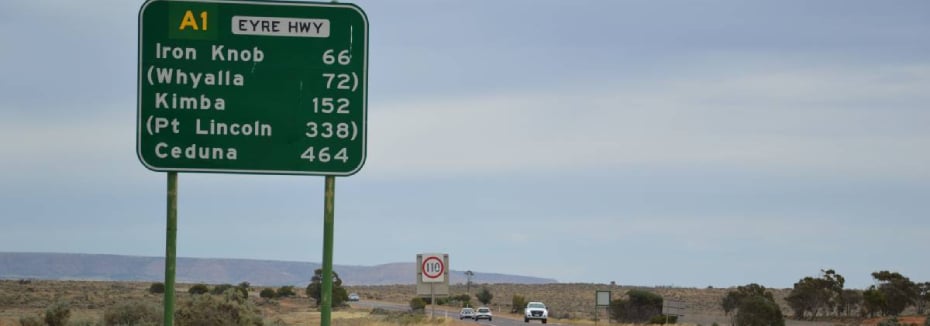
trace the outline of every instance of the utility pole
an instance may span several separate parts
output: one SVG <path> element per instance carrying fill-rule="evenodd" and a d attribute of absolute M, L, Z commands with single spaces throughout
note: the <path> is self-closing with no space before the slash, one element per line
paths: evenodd
<path fill-rule="evenodd" d="M 466 286 L 466 292 L 469 296 L 470 294 L 470 289 L 471 283 L 472 285 L 471 279 L 474 274 L 472 271 L 469 270 L 465 272 L 465 274 L 467 279 Z"/>

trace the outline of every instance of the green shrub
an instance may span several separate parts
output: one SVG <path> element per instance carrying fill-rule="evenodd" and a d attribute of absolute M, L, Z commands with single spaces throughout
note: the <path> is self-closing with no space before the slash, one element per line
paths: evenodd
<path fill-rule="evenodd" d="M 294 286 L 282 286 L 277 290 L 276 295 L 278 297 L 291 297 L 296 295 L 295 289 Z"/>
<path fill-rule="evenodd" d="M 651 320 L 652 317 L 661 314 L 663 302 L 663 298 L 659 295 L 648 291 L 643 290 L 633 289 L 626 293 L 627 298 L 621 298 L 610 301 L 608 309 L 611 319 L 627 323 L 645 323 Z"/>
<path fill-rule="evenodd" d="M 260 290 L 259 297 L 269 299 L 273 299 L 278 296 L 277 295 L 276 291 L 270 288 L 266 288 L 261 291 Z"/>
<path fill-rule="evenodd" d="M 928 316 L 925 320 L 923 324 L 923 326 L 930 326 L 930 316 Z"/>
<path fill-rule="evenodd" d="M 479 302 L 480 302 L 485 305 L 489 305 L 492 301 L 494 296 L 487 287 L 482 287 L 482 289 L 475 295 Z"/>
<path fill-rule="evenodd" d="M 219 284 L 221 285 L 217 285 L 209 292 L 214 295 L 219 295 L 223 294 L 229 289 L 233 288 L 233 285 L 229 284 Z"/>
<path fill-rule="evenodd" d="M 190 300 L 184 302 L 175 312 L 175 324 L 178 326 L 219 326 L 234 325 L 243 326 L 262 326 L 264 323 L 257 310 L 239 291 L 227 291 L 222 298 L 215 296 L 195 296 Z"/>
<path fill-rule="evenodd" d="M 200 283 L 202 284 L 197 284 L 192 286 L 188 291 L 190 294 L 195 295 L 204 294 L 209 292 L 209 287 L 205 284 Z"/>
<path fill-rule="evenodd" d="M 344 306 L 348 299 L 348 292 L 342 286 L 342 281 L 334 270 L 332 273 L 333 280 L 332 285 L 332 307 Z M 322 295 L 322 269 L 316 269 L 312 278 L 305 291 L 308 297 L 314 299 L 317 306 L 321 305 Z"/>
<path fill-rule="evenodd" d="M 160 325 L 163 321 L 163 310 L 161 306 L 152 303 L 140 302 L 123 302 L 107 308 L 104 313 L 104 325 L 109 326 L 131 326 L 154 325 Z"/>
<path fill-rule="evenodd" d="M 45 312 L 45 323 L 49 326 L 62 326 L 66 325 L 70 317 L 71 313 L 70 308 L 70 304 L 65 301 L 58 301 L 47 308 Z"/>
<path fill-rule="evenodd" d="M 422 298 L 416 297 L 412 299 L 411 299 L 409 303 L 410 308 L 415 311 L 419 311 L 424 310 L 427 304 L 425 300 Z"/>
<path fill-rule="evenodd" d="M 20 325 L 25 326 L 45 326 L 45 324 L 41 318 L 34 316 L 27 316 L 25 317 L 21 317 L 19 320 Z"/>
<path fill-rule="evenodd" d="M 734 319 L 735 326 L 784 326 L 785 324 L 780 308 L 771 298 L 760 296 L 753 296 L 745 298 L 741 301 Z"/>
<path fill-rule="evenodd" d="M 159 282 L 155 282 L 157 283 L 152 283 L 148 291 L 152 294 L 162 294 L 164 293 L 166 289 L 164 284 Z"/>
<path fill-rule="evenodd" d="M 528 302 L 524 296 L 519 296 L 521 295 L 514 294 L 512 297 L 512 302 L 511 306 L 512 306 L 511 312 L 520 314 L 523 313 L 524 309 L 526 306 Z"/>

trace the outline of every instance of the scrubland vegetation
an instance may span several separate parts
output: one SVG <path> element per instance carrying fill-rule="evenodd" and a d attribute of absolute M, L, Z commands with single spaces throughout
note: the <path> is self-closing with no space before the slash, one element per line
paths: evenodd
<path fill-rule="evenodd" d="M 540 301 L 548 304 L 550 321 L 565 324 L 590 325 L 595 319 L 631 324 L 661 324 L 666 322 L 693 325 L 733 325 L 744 326 L 821 325 L 930 326 L 924 315 L 930 311 L 930 282 L 917 283 L 896 272 L 882 271 L 872 273 L 876 284 L 866 289 L 845 289 L 845 278 L 834 270 L 823 270 L 820 275 L 803 277 L 790 289 L 773 289 L 754 284 L 722 289 L 715 288 L 637 287 L 597 284 L 482 284 L 478 286 L 452 285 L 450 297 L 436 299 L 440 309 L 456 313 L 459 307 L 483 305 L 493 308 L 496 317 L 518 316 L 527 302 Z M 163 316 L 162 301 L 165 286 L 160 283 L 73 281 L 10 280 L 0 282 L 0 325 L 51 326 L 114 325 L 161 325 Z M 318 322 L 319 278 L 317 274 L 302 292 L 293 286 L 275 287 L 253 287 L 247 281 L 236 285 L 183 284 L 176 286 L 175 325 L 292 325 Z M 461 325 L 457 320 L 429 319 L 423 312 L 429 300 L 414 297 L 415 287 L 411 285 L 342 287 L 337 275 L 334 291 L 334 325 Z M 405 312 L 391 312 L 379 309 L 351 309 L 344 298 L 348 291 L 360 293 L 363 301 L 381 301 L 402 304 L 411 308 Z M 679 319 L 662 316 L 663 300 L 683 301 L 687 306 L 686 315 Z M 594 295 L 599 289 L 613 292 L 612 303 L 595 314 Z"/>

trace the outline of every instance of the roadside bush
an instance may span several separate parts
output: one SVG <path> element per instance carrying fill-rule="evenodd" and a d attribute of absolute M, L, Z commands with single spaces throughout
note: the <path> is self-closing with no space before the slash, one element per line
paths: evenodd
<path fill-rule="evenodd" d="M 190 294 L 195 295 L 204 294 L 209 292 L 209 287 L 205 284 L 200 283 L 202 284 L 197 284 L 192 286 L 188 291 Z"/>
<path fill-rule="evenodd" d="M 523 313 L 524 309 L 528 303 L 524 296 L 522 296 L 514 294 L 512 298 L 512 302 L 511 306 L 512 306 L 511 312 L 514 313 Z"/>
<path fill-rule="evenodd" d="M 463 294 L 456 296 L 452 297 L 453 301 L 457 301 L 461 307 L 470 307 L 471 305 L 470 301 L 472 297 L 468 294 Z"/>
<path fill-rule="evenodd" d="M 924 321 L 923 326 L 930 326 L 930 316 L 929 316 L 925 319 L 925 323 Z"/>
<path fill-rule="evenodd" d="M 45 323 L 49 326 L 62 326 L 66 325 L 71 315 L 70 304 L 64 301 L 58 301 L 47 308 L 45 312 Z"/>
<path fill-rule="evenodd" d="M 784 326 L 785 324 L 780 307 L 770 298 L 759 296 L 752 296 L 742 300 L 734 317 L 736 326 Z"/>
<path fill-rule="evenodd" d="M 255 307 L 238 291 L 227 291 L 223 297 L 211 296 L 195 296 L 190 300 L 183 303 L 175 312 L 175 324 L 178 326 L 219 326 L 231 325 L 244 326 L 263 326 L 263 321 Z"/>
<path fill-rule="evenodd" d="M 333 278 L 332 287 L 332 307 L 337 307 L 344 306 L 348 299 L 348 293 L 345 288 L 342 287 L 342 281 L 334 270 L 332 273 Z M 321 305 L 322 279 L 322 269 L 316 269 L 312 278 L 305 291 L 308 297 L 314 299 L 317 306 Z"/>
<path fill-rule="evenodd" d="M 165 283 L 156 282 L 158 283 L 152 283 L 148 291 L 152 294 L 162 294 L 165 292 L 166 288 L 164 284 Z"/>
<path fill-rule="evenodd" d="M 143 302 L 123 302 L 107 308 L 104 313 L 104 325 L 109 326 L 153 326 L 162 324 L 163 320 L 163 310 L 161 306 L 155 304 Z"/>
<path fill-rule="evenodd" d="M 289 297 L 296 296 L 296 294 L 294 286 L 282 286 L 277 290 L 276 295 L 278 297 Z"/>
<path fill-rule="evenodd" d="M 475 295 L 479 302 L 480 302 L 485 305 L 489 305 L 491 303 L 494 296 L 487 287 L 482 287 L 482 289 Z"/>
<path fill-rule="evenodd" d="M 612 300 L 609 305 L 610 318 L 621 322 L 636 323 L 643 323 L 651 320 L 652 317 L 661 314 L 663 299 L 660 295 L 648 291 L 635 289 L 627 292 L 627 299 L 620 299 Z"/>
<path fill-rule="evenodd" d="M 277 294 L 274 289 L 268 288 L 264 288 L 259 294 L 260 298 L 270 299 L 274 299 L 277 295 Z"/>
<path fill-rule="evenodd" d="M 219 284 L 221 285 L 216 285 L 210 292 L 211 294 L 216 295 L 220 295 L 226 292 L 226 290 L 233 288 L 233 284 Z"/>
<path fill-rule="evenodd" d="M 409 303 L 410 308 L 415 311 L 419 311 L 424 310 L 427 304 L 425 300 L 422 298 L 416 297 L 412 299 L 411 299 Z"/>

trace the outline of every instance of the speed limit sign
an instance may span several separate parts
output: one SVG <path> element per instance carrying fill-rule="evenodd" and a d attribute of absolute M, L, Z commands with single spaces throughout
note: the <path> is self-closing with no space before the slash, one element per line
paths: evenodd
<path fill-rule="evenodd" d="M 424 254 L 422 257 L 422 262 L 420 266 L 420 269 L 422 277 L 422 282 L 427 283 L 434 283 L 445 282 L 445 277 L 446 267 L 444 258 L 442 254 Z"/>

